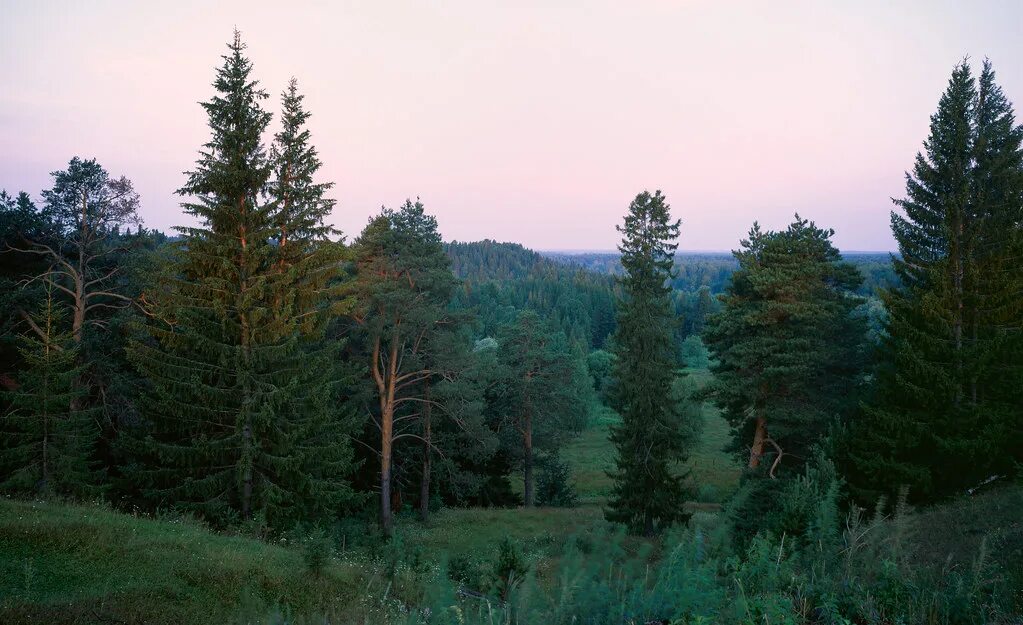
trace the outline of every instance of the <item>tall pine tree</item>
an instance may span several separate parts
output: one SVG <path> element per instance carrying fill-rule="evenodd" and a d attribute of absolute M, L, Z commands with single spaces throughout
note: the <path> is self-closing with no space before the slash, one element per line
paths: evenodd
<path fill-rule="evenodd" d="M 673 391 L 678 366 L 673 341 L 676 322 L 667 284 L 671 276 L 681 221 L 671 221 L 668 205 L 659 190 L 653 195 L 645 191 L 632 200 L 624 222 L 618 229 L 624 236 L 619 248 L 625 275 L 621 280 L 624 296 L 619 305 L 614 346 L 613 376 L 616 388 L 614 403 L 622 418 L 622 423 L 612 429 L 611 439 L 616 449 L 616 469 L 610 474 L 615 483 L 605 514 L 608 520 L 626 525 L 631 532 L 650 535 L 685 517 L 683 507 L 686 491 L 677 466 L 686 460 L 689 452 L 681 408 Z"/>
<path fill-rule="evenodd" d="M 722 300 L 723 309 L 708 320 L 703 338 L 714 359 L 714 379 L 704 390 L 721 408 L 733 431 L 734 449 L 746 452 L 748 469 L 774 478 L 784 471 L 798 470 L 830 427 L 856 406 L 855 395 L 864 366 L 865 319 L 852 313 L 862 301 L 853 294 L 863 280 L 854 266 L 844 262 L 830 240 L 834 232 L 797 217 L 783 232 L 763 232 L 756 223 L 734 255 L 740 263 Z M 762 461 L 769 452 L 770 464 L 762 467 Z"/>
<path fill-rule="evenodd" d="M 850 481 L 857 496 L 866 501 L 908 484 L 912 499 L 927 500 L 962 491 L 991 476 L 1006 473 L 1021 456 L 1021 407 L 1018 395 L 1023 367 L 1020 336 L 1023 331 L 1023 304 L 1019 297 L 1023 268 L 1020 264 L 1021 156 L 1021 131 L 1014 121 L 1012 108 L 997 85 L 989 62 L 977 82 L 966 61 L 955 68 L 930 124 L 930 134 L 906 179 L 906 198 L 895 201 L 901 212 L 892 212 L 892 227 L 901 255 L 892 260 L 901 285 L 882 293 L 889 314 L 879 360 L 876 390 L 850 440 Z"/>
<path fill-rule="evenodd" d="M 374 438 L 379 435 L 380 524 L 384 533 L 390 535 L 393 525 L 392 507 L 397 498 L 392 475 L 395 443 L 404 439 L 424 440 L 417 425 L 423 420 L 424 393 L 438 373 L 430 351 L 435 336 L 452 322 L 448 308 L 456 282 L 443 247 L 435 218 L 427 214 L 422 203 L 408 201 L 398 210 L 385 209 L 368 224 L 354 244 L 355 277 L 348 287 L 358 306 L 352 316 L 355 339 L 353 346 L 354 358 L 366 363 L 377 405 L 369 409 Z"/>
<path fill-rule="evenodd" d="M 150 295 L 150 340 L 136 342 L 131 354 L 152 387 L 142 412 L 151 420 L 148 438 L 139 447 L 145 468 L 137 473 L 156 501 L 200 511 L 216 522 L 263 520 L 274 526 L 334 515 L 352 494 L 345 476 L 352 461 L 344 422 L 335 409 L 338 392 L 334 353 L 318 341 L 331 306 L 331 262 L 315 227 L 294 225 L 320 223 L 326 202 L 311 179 L 319 163 L 309 161 L 308 136 L 300 129 L 304 117 L 294 100 L 285 102 L 285 128 L 278 137 L 274 160 L 269 159 L 261 139 L 272 117 L 259 103 L 268 96 L 251 77 L 251 65 L 237 32 L 214 82 L 218 94 L 204 105 L 212 134 L 180 194 L 195 199 L 182 206 L 200 225 L 178 228 L 182 235 L 172 272 Z"/>

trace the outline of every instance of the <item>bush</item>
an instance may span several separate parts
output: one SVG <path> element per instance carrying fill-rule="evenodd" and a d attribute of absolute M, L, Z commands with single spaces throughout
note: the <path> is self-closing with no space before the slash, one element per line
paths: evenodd
<path fill-rule="evenodd" d="M 578 496 L 571 478 L 571 471 L 569 465 L 555 455 L 547 458 L 542 461 L 541 471 L 537 479 L 536 490 L 536 501 L 538 505 L 556 507 L 572 507 L 577 504 Z"/>

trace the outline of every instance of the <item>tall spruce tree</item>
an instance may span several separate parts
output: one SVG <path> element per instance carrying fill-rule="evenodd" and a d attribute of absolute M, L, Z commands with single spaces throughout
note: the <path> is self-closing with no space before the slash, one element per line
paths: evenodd
<path fill-rule="evenodd" d="M 84 368 L 78 361 L 78 346 L 66 328 L 66 316 L 51 285 L 45 289 L 43 302 L 31 317 L 34 329 L 21 336 L 20 354 L 23 364 L 16 387 L 2 394 L 11 406 L 0 422 L 0 431 L 3 435 L 0 445 L 0 490 L 25 494 L 52 493 L 82 496 L 99 491 L 100 476 L 93 466 L 93 456 L 99 431 L 95 418 L 96 409 L 74 408 L 85 391 L 77 382 Z"/>
<path fill-rule="evenodd" d="M 763 232 L 756 223 L 735 255 L 740 265 L 722 299 L 723 309 L 708 320 L 703 337 L 716 363 L 711 367 L 715 377 L 703 392 L 720 406 L 733 431 L 735 450 L 748 450 L 748 468 L 773 478 L 785 471 L 798 473 L 812 449 L 834 423 L 856 406 L 856 393 L 864 367 L 865 319 L 852 313 L 862 300 L 854 295 L 863 278 L 853 266 L 844 262 L 830 240 L 834 232 L 797 217 L 783 232 Z M 762 459 L 771 452 L 770 466 L 762 466 Z"/>
<path fill-rule="evenodd" d="M 673 391 L 678 366 L 673 341 L 676 322 L 667 284 L 673 273 L 673 263 L 681 221 L 671 221 L 668 205 L 660 191 L 651 194 L 645 191 L 632 200 L 624 222 L 618 229 L 624 236 L 619 248 L 625 275 L 620 281 L 624 296 L 619 305 L 614 345 L 615 406 L 622 417 L 622 423 L 612 429 L 611 440 L 616 449 L 616 467 L 610 474 L 615 483 L 605 514 L 608 520 L 626 525 L 631 532 L 651 535 L 686 517 L 683 506 L 686 490 L 677 466 L 686 460 L 689 452 L 681 408 Z"/>
<path fill-rule="evenodd" d="M 892 261 L 901 285 L 882 294 L 889 315 L 879 357 L 875 395 L 868 404 L 849 442 L 850 478 L 854 493 L 866 502 L 908 484 L 912 499 L 928 500 L 960 492 L 993 475 L 1008 473 L 1020 458 L 1023 427 L 1019 396 L 1023 367 L 1020 336 L 1023 331 L 1023 303 L 1019 298 L 1023 269 L 1019 262 L 1022 195 L 1021 130 L 1015 124 L 1012 108 L 997 85 L 990 63 L 985 63 L 978 82 L 965 61 L 955 68 L 930 124 L 930 134 L 906 179 L 906 198 L 894 201 L 901 212 L 892 211 L 892 227 L 901 254 Z"/>
<path fill-rule="evenodd" d="M 280 158 L 269 160 L 261 138 L 272 117 L 259 103 L 268 96 L 251 77 L 251 66 L 237 31 L 214 83 L 217 95 L 204 104 L 212 134 L 180 194 L 193 199 L 182 206 L 200 225 L 178 229 L 182 236 L 170 275 L 149 294 L 152 340 L 137 341 L 131 355 L 151 386 L 143 412 L 150 421 L 148 436 L 140 447 L 144 487 L 158 502 L 198 510 L 216 522 L 263 520 L 275 527 L 336 514 L 352 493 L 346 478 L 352 460 L 344 422 L 335 409 L 338 391 L 334 352 L 319 341 L 325 317 L 332 311 L 330 245 L 319 240 L 315 227 L 294 228 L 295 215 L 307 215 L 305 223 L 316 223 L 326 202 L 310 189 L 317 164 L 304 160 L 310 153 L 301 127 L 302 116 L 294 106 L 276 145 Z M 271 179 L 275 164 L 288 177 Z M 290 228 L 286 246 L 281 231 Z M 264 201 L 263 190 L 270 188 L 271 196 Z"/>

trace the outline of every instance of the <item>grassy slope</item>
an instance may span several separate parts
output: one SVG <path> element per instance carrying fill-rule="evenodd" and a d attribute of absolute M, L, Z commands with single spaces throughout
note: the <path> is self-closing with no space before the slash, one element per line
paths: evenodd
<path fill-rule="evenodd" d="M 333 565 L 318 579 L 306 574 L 301 552 L 248 539 L 212 534 L 198 524 L 140 519 L 96 506 L 22 502 L 0 500 L 0 623 L 31 622 L 225 623 L 244 606 L 243 595 L 256 612 L 286 603 L 307 611 L 332 611 L 352 601 L 358 591 L 354 583 L 360 572 L 351 566 Z"/>

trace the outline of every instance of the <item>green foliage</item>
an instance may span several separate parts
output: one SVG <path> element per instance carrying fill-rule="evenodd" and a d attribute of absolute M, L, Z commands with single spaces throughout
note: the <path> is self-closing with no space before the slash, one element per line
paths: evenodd
<path fill-rule="evenodd" d="M 539 506 L 562 507 L 574 507 L 578 501 L 578 496 L 573 482 L 569 465 L 557 455 L 551 455 L 544 458 L 541 463 L 541 468 L 536 487 L 536 501 Z"/>
<path fill-rule="evenodd" d="M 1023 275 L 1018 261 L 1023 220 L 1023 128 L 1016 126 L 1012 107 L 996 82 L 990 63 L 985 62 L 978 81 L 965 61 L 955 69 L 931 119 L 930 134 L 906 179 L 906 198 L 895 201 L 900 211 L 892 212 L 892 227 L 901 255 L 892 261 L 901 285 L 882 293 L 887 315 L 881 346 L 875 397 L 870 400 L 849 441 L 849 470 L 856 497 L 867 502 L 904 484 L 910 486 L 910 496 L 921 502 L 964 491 L 993 475 L 1011 474 L 1023 456 L 1023 406 L 1018 389 L 1023 388 L 1023 301 L 1019 296 Z"/>
<path fill-rule="evenodd" d="M 321 341 L 327 315 L 345 310 L 332 287 L 341 248 L 320 238 L 308 225 L 325 205 L 316 193 L 262 197 L 274 170 L 261 141 L 271 117 L 259 104 L 267 96 L 251 78 L 251 67 L 237 33 L 214 84 L 218 94 L 205 104 L 212 135 L 180 193 L 194 199 L 183 207 L 200 222 L 196 226 L 179 228 L 182 235 L 171 265 L 152 288 L 147 333 L 133 342 L 129 353 L 148 383 L 142 411 L 146 418 L 132 446 L 132 464 L 125 467 L 154 505 L 196 510 L 215 523 L 267 523 L 274 529 L 333 516 L 354 497 L 346 478 L 353 462 L 346 419 L 336 406 L 341 374 L 335 364 L 338 345 Z M 293 227 L 286 246 L 280 225 L 305 218 L 306 227 Z M 293 154 L 286 131 L 277 137 L 280 155 Z M 310 177 L 316 166 L 293 169 L 294 176 Z M 295 179 L 287 185 L 309 189 L 312 182 Z M 291 126 L 302 117 L 291 107 Z"/>
<path fill-rule="evenodd" d="M 57 494 L 86 496 L 100 491 L 100 476 L 95 468 L 94 453 L 99 434 L 95 418 L 96 410 L 79 406 L 85 391 L 78 382 L 85 367 L 79 364 L 79 349 L 66 329 L 66 313 L 55 297 L 55 288 L 46 289 L 43 305 L 31 318 L 36 331 L 21 336 L 20 354 L 24 365 L 16 388 L 1 395 L 11 405 L 0 423 L 0 431 L 3 435 L 0 445 L 0 489 L 23 494 Z"/>
<path fill-rule="evenodd" d="M 614 357 L 612 353 L 599 348 L 589 353 L 586 361 L 587 367 L 593 382 L 593 387 L 601 401 L 609 401 L 613 382 L 612 372 L 613 368 Z"/>
<path fill-rule="evenodd" d="M 852 293 L 862 279 L 854 267 L 844 262 L 830 240 L 834 233 L 798 217 L 785 231 L 763 233 L 756 223 L 735 254 L 741 265 L 723 299 L 724 309 L 709 320 L 703 339 L 712 353 L 714 378 L 705 391 L 721 407 L 734 432 L 734 450 L 749 450 L 750 468 L 764 467 L 766 473 L 796 469 L 809 457 L 812 446 L 824 436 L 836 418 L 847 416 L 853 407 L 865 360 L 863 348 L 865 326 L 862 316 L 852 314 L 860 300 Z M 773 450 L 771 465 L 760 465 L 768 444 Z"/>
<path fill-rule="evenodd" d="M 622 263 L 627 275 L 620 281 L 625 295 L 619 306 L 617 331 L 614 337 L 614 367 L 615 391 L 612 404 L 622 417 L 622 425 L 612 428 L 611 439 L 616 448 L 616 468 L 612 474 L 615 484 L 606 514 L 608 520 L 624 524 L 631 532 L 649 535 L 687 517 L 682 508 L 685 497 L 685 486 L 675 467 L 687 459 L 691 446 L 686 430 L 691 412 L 682 413 L 674 391 L 677 365 L 672 342 L 675 320 L 670 304 L 666 282 L 671 275 L 672 256 L 677 246 L 680 222 L 670 220 L 669 207 L 658 190 L 654 195 L 644 191 L 631 203 L 622 228 Z"/>
<path fill-rule="evenodd" d="M 517 244 L 486 240 L 472 243 L 452 242 L 444 246 L 452 262 L 452 269 L 464 283 L 456 295 L 456 306 L 476 310 L 481 333 L 493 336 L 500 325 L 511 322 L 518 311 L 529 309 L 547 319 L 573 342 L 591 348 L 601 348 L 614 328 L 613 282 L 611 278 L 552 261 Z"/>
<path fill-rule="evenodd" d="M 589 410 L 594 402 L 591 384 L 584 362 L 572 352 L 564 335 L 547 327 L 532 310 L 518 313 L 515 321 L 500 328 L 497 364 L 500 372 L 497 381 L 503 389 L 496 402 L 492 402 L 488 409 L 504 414 L 507 428 L 516 433 L 519 440 L 507 442 L 510 456 L 517 459 L 523 470 L 525 506 L 534 505 L 534 464 L 537 450 L 556 451 L 570 432 L 579 432 L 589 421 Z"/>
<path fill-rule="evenodd" d="M 497 558 L 493 567 L 492 578 L 490 584 L 492 590 L 500 600 L 505 602 L 509 600 L 514 589 L 521 584 L 529 568 L 517 544 L 509 538 L 505 537 L 499 544 Z"/>
<path fill-rule="evenodd" d="M 691 335 L 684 340 L 681 347 L 681 357 L 686 366 L 695 369 L 705 369 L 710 366 L 709 353 L 701 338 L 697 335 Z"/>
<path fill-rule="evenodd" d="M 134 618 L 153 623 L 311 622 L 486 624 L 500 622 L 613 625 L 630 622 L 709 623 L 863 623 L 1008 624 L 1020 613 L 1004 570 L 994 559 L 996 537 L 983 538 L 1019 506 L 1019 488 L 990 492 L 950 508 L 914 513 L 901 506 L 867 515 L 855 508 L 847 517 L 837 516 L 833 472 L 816 460 L 777 503 L 788 510 L 799 510 L 806 534 L 761 533 L 738 553 L 729 546 L 727 526 L 710 520 L 666 534 L 650 549 L 604 527 L 553 547 L 554 560 L 541 556 L 528 540 L 504 540 L 499 526 L 476 515 L 467 527 L 491 533 L 445 566 L 432 565 L 422 549 L 397 537 L 377 550 L 330 560 L 319 577 L 308 575 L 302 544 L 296 550 L 243 538 L 214 535 L 191 521 L 146 519 L 93 507 L 0 501 L 0 617 L 5 623 L 64 622 L 104 622 Z M 969 544 L 955 542 L 963 522 L 973 526 Z M 818 493 L 817 505 L 808 505 L 807 492 Z M 944 546 L 933 541 L 935 535 L 952 540 Z"/>
<path fill-rule="evenodd" d="M 368 371 L 363 388 L 374 400 L 360 402 L 368 409 L 366 439 L 380 441 L 372 446 L 378 451 L 379 472 L 380 520 L 385 533 L 391 533 L 395 443 L 403 439 L 419 438 L 429 447 L 433 444 L 427 437 L 427 416 L 434 401 L 426 396 L 431 386 L 441 379 L 455 377 L 457 372 L 444 370 L 439 353 L 457 354 L 458 350 L 439 348 L 454 348 L 461 339 L 467 352 L 468 339 L 457 332 L 461 319 L 448 307 L 457 282 L 450 269 L 450 261 L 444 253 L 435 217 L 427 214 L 422 202 L 407 200 L 398 210 L 385 209 L 368 224 L 354 244 L 354 275 L 345 290 L 357 303 L 346 329 L 355 338 L 348 353 L 354 362 L 363 363 Z M 421 435 L 414 431 L 416 423 L 420 425 Z"/>
<path fill-rule="evenodd" d="M 304 539 L 303 544 L 303 557 L 305 566 L 308 573 L 316 577 L 321 577 L 331 559 L 331 553 L 332 545 L 328 535 L 323 529 L 317 528 Z"/>

